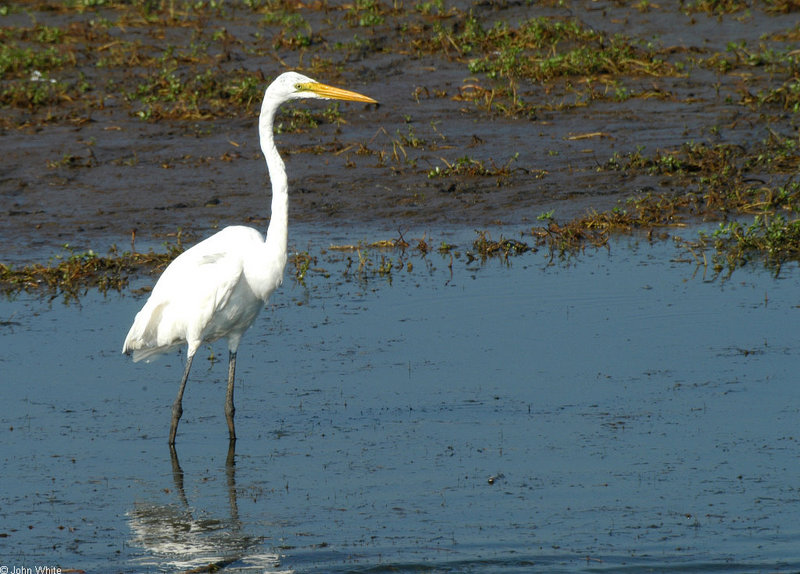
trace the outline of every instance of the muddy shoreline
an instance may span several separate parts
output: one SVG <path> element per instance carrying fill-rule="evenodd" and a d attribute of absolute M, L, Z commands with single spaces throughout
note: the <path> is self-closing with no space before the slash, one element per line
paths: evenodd
<path fill-rule="evenodd" d="M 798 55 L 791 50 L 800 34 L 797 11 L 777 12 L 773 4 L 757 3 L 750 9 L 715 14 L 692 7 L 609 2 L 542 3 L 438 3 L 401 7 L 380 4 L 280 3 L 175 10 L 109 3 L 96 9 L 56 9 L 48 3 L 31 1 L 12 8 L 0 20 L 5 43 L 20 53 L 54 50 L 69 55 L 58 63 L 38 58 L 5 68 L 0 189 L 4 205 L 0 226 L 4 263 L 44 261 L 65 249 L 104 253 L 113 245 L 127 249 L 133 231 L 143 245 L 156 245 L 181 231 L 187 239 L 204 237 L 218 227 L 244 222 L 265 229 L 268 221 L 268 178 L 258 146 L 256 124 L 261 91 L 270 78 L 291 67 L 328 82 L 354 89 L 380 100 L 381 106 L 302 104 L 284 109 L 277 135 L 291 181 L 291 221 L 316 227 L 373 226 L 382 237 L 400 231 L 424 233 L 440 226 L 482 227 L 500 224 L 525 232 L 547 213 L 561 221 L 623 206 L 628 198 L 644 194 L 681 195 L 702 187 L 702 179 L 725 175 L 714 165 L 693 170 L 609 169 L 609 160 L 636 155 L 679 158 L 688 144 L 742 148 L 747 179 L 772 190 L 791 181 L 799 162 L 797 105 L 779 89 L 798 85 Z M 512 36 L 490 43 L 492 29 L 538 20 L 577 24 L 582 35 L 552 45 L 566 52 L 586 42 L 601 48 L 623 35 L 633 55 L 616 63 L 620 70 L 568 70 L 540 80 L 492 59 Z M 196 78 L 219 75 L 223 82 L 240 81 L 250 92 L 249 99 L 203 100 Z M 479 21 L 485 48 L 435 45 L 428 37 L 467 41 L 464 27 Z M 779 152 L 760 144 L 777 133 L 785 162 L 780 166 L 755 161 L 759 154 Z M 42 105 L 19 96 L 46 81 L 49 92 Z M 659 66 L 645 69 L 627 64 L 635 56 Z M 540 54 L 527 43 L 520 52 L 533 62 Z M 474 72 L 482 59 L 498 68 Z M 117 45 L 132 53 L 115 55 Z"/>

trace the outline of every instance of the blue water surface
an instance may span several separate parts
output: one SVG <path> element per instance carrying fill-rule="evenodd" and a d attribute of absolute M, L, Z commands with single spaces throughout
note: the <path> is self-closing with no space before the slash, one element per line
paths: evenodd
<path fill-rule="evenodd" d="M 642 244 L 621 241 L 569 264 L 550 264 L 544 253 L 482 263 L 433 254 L 411 257 L 388 276 L 357 277 L 344 261 L 320 261 L 303 285 L 289 278 L 244 340 L 239 350 L 235 452 L 230 452 L 223 412 L 227 353 L 223 342 L 200 350 L 188 385 L 176 452 L 166 446 L 170 409 L 181 376 L 183 356 L 176 354 L 150 364 L 132 364 L 119 350 L 142 297 L 89 292 L 76 303 L 25 295 L 0 302 L 0 372 L 3 406 L 0 416 L 0 454 L 4 471 L 0 513 L 0 563 L 9 568 L 56 566 L 92 572 L 177 572 L 214 564 L 229 572 L 784 572 L 800 570 L 800 445 L 798 441 L 798 270 L 785 268 L 780 278 L 753 266 L 712 282 L 670 243 Z"/>

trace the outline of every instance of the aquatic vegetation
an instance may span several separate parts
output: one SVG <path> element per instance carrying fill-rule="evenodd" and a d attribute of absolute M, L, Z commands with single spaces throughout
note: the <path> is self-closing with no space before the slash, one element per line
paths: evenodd
<path fill-rule="evenodd" d="M 544 107 L 552 109 L 566 102 L 528 104 L 522 97 L 515 82 L 538 83 L 567 82 L 559 86 L 559 92 L 570 91 L 574 94 L 572 105 L 586 105 L 587 101 L 611 97 L 618 101 L 637 96 L 641 93 L 622 84 L 621 77 L 638 76 L 674 76 L 680 72 L 654 48 L 618 34 L 610 35 L 591 28 L 576 19 L 537 17 L 526 20 L 513 27 L 504 21 L 497 21 L 487 26 L 471 13 L 461 13 L 444 23 L 437 22 L 429 35 L 419 35 L 410 40 L 414 50 L 421 53 L 438 54 L 464 62 L 471 74 L 483 74 L 491 80 L 503 80 L 488 89 L 475 83 L 459 92 L 458 100 L 471 100 L 489 110 L 512 116 L 532 116 L 537 108 Z M 573 80 L 586 81 L 580 89 Z M 596 89 L 597 85 L 604 85 L 603 89 Z"/>
<path fill-rule="evenodd" d="M 680 2 L 682 11 L 688 14 L 699 13 L 705 13 L 714 15 L 735 14 L 748 11 L 752 9 L 754 2 L 746 0 L 688 0 Z M 759 3 L 763 4 L 765 10 L 769 12 L 780 13 L 788 13 L 800 9 L 794 0 L 765 0 Z"/>
<path fill-rule="evenodd" d="M 246 55 L 262 54 L 272 48 L 300 53 L 301 69 L 313 74 L 340 72 L 343 61 L 362 59 L 369 53 L 415 54 L 463 62 L 465 74 L 478 74 L 493 82 L 489 87 L 475 82 L 451 96 L 455 101 L 470 102 L 487 111 L 513 117 L 532 117 L 538 109 L 562 109 L 608 99 L 621 102 L 632 98 L 669 97 L 669 93 L 632 83 L 630 79 L 683 75 L 696 61 L 728 73 L 741 66 L 758 66 L 771 73 L 796 69 L 796 50 L 772 47 L 771 43 L 791 41 L 791 30 L 783 37 L 764 38 L 764 47 L 731 46 L 726 54 L 687 54 L 684 62 L 674 52 L 649 42 L 592 28 L 577 18 L 536 16 L 512 25 L 502 18 L 486 20 L 474 12 L 439 2 L 423 2 L 412 6 L 368 0 L 339 5 L 320 3 L 298 4 L 280 0 L 251 0 L 233 5 L 217 1 L 77 1 L 61 3 L 32 2 L 29 8 L 92 14 L 92 18 L 62 26 L 37 24 L 27 28 L 0 29 L 0 76 L 9 81 L 2 86 L 2 102 L 13 107 L 39 107 L 78 100 L 78 96 L 91 92 L 90 108 L 99 109 L 114 87 L 123 86 L 131 113 L 146 120 L 165 119 L 201 120 L 234 114 L 251 105 L 264 79 L 254 72 L 232 65 Z M 742 94 L 742 105 L 782 104 L 787 109 L 797 108 L 797 77 L 789 74 L 780 87 Z M 68 72 L 80 67 L 106 70 L 104 80 L 88 77 L 79 89 L 57 77 L 54 86 L 26 81 L 34 70 L 48 78 L 56 71 Z M 225 22 L 235 10 L 248 10 L 261 17 L 258 32 L 248 35 L 225 26 L 206 26 L 210 17 Z M 749 2 L 682 2 L 683 12 L 735 13 L 745 9 Z M 175 26 L 191 30 L 192 40 L 188 45 L 157 41 Z M 775 13 L 792 10 L 792 2 L 763 2 L 763 9 Z M 546 99 L 529 97 L 531 83 L 547 84 Z M 120 26 L 148 32 L 133 40 L 119 35 Z M 660 10 L 654 3 L 638 3 L 638 9 Z M 389 38 L 374 31 L 392 29 L 400 31 Z"/>
<path fill-rule="evenodd" d="M 693 252 L 701 252 L 712 251 L 711 265 L 716 273 L 731 273 L 737 268 L 755 259 L 762 259 L 765 265 L 777 276 L 786 262 L 800 260 L 800 218 L 788 219 L 782 214 L 757 215 L 751 224 L 743 224 L 737 221 L 721 223 L 713 233 L 701 232 L 696 240 L 685 242 L 686 248 Z"/>
<path fill-rule="evenodd" d="M 218 74 L 209 69 L 202 74 L 188 75 L 183 71 L 176 60 L 171 59 L 170 63 L 156 74 L 150 76 L 136 86 L 135 90 L 127 93 L 126 98 L 129 102 L 142 104 L 141 108 L 133 113 L 141 118 L 149 120 L 164 119 L 207 119 L 233 113 L 238 109 L 249 107 L 260 97 L 264 81 L 260 73 L 235 70 L 227 74 Z"/>
<path fill-rule="evenodd" d="M 378 276 L 391 281 L 392 273 L 415 270 L 414 258 L 425 260 L 433 253 L 446 259 L 450 267 L 465 254 L 467 263 L 498 258 L 507 262 L 512 257 L 543 251 L 551 262 L 570 258 L 584 250 L 606 246 L 613 235 L 637 233 L 649 239 L 664 239 L 694 221 L 719 220 L 719 229 L 712 234 L 701 232 L 695 240 L 676 236 L 676 243 L 719 273 L 758 258 L 777 273 L 786 262 L 800 259 L 800 183 L 792 176 L 800 167 L 800 146 L 795 138 L 767 129 L 767 136 L 747 149 L 734 145 L 688 142 L 674 150 L 660 150 L 648 157 L 640 150 L 626 154 L 616 154 L 597 169 L 680 178 L 684 191 L 677 193 L 639 193 L 607 211 L 589 210 L 586 214 L 567 221 L 558 221 L 554 210 L 543 213 L 521 239 L 492 239 L 488 232 L 479 230 L 471 246 L 459 246 L 443 242 L 435 249 L 429 237 L 408 240 L 401 235 L 395 239 L 330 246 L 321 253 L 295 253 L 291 258 L 295 280 L 304 285 L 309 274 L 332 275 L 331 267 L 343 265 L 342 278 L 367 281 Z M 0 289 L 7 294 L 22 290 L 65 294 L 74 298 L 87 288 L 126 289 L 130 277 L 162 268 L 183 249 L 179 233 L 177 245 L 168 245 L 165 253 L 112 252 L 103 258 L 92 252 L 72 253 L 58 258 L 47 265 L 35 264 L 18 268 L 0 265 Z M 465 155 L 430 177 L 505 177 L 516 157 L 497 169 Z M 791 174 L 784 183 L 772 184 L 753 178 L 753 174 L 771 175 Z M 59 163 L 71 167 L 92 160 L 91 152 L 87 158 L 64 157 Z M 410 146 L 419 139 L 411 129 L 398 136 Z M 743 220 L 750 215 L 754 218 L 749 225 Z M 711 251 L 710 264 L 704 254 Z"/>
<path fill-rule="evenodd" d="M 294 278 L 299 283 L 305 285 L 305 278 L 312 264 L 316 265 L 316 258 L 306 251 L 302 252 L 296 252 L 289 256 L 289 262 L 294 265 Z"/>
<path fill-rule="evenodd" d="M 695 220 L 721 220 L 719 229 L 711 236 L 701 232 L 697 241 L 685 241 L 684 245 L 694 252 L 714 249 L 713 265 L 718 272 L 724 266 L 731 270 L 750 259 L 761 258 L 767 266 L 778 272 L 786 261 L 800 259 L 800 216 L 800 184 L 793 179 L 800 166 L 800 152 L 796 138 L 783 136 L 769 129 L 767 137 L 752 145 L 752 149 L 724 144 L 687 143 L 677 150 L 658 151 L 653 157 L 644 157 L 639 150 L 625 157 L 623 167 L 617 155 L 604 166 L 609 169 L 641 170 L 653 174 L 665 174 L 681 178 L 688 190 L 677 194 L 647 195 L 629 200 L 626 208 L 634 211 L 630 224 L 637 228 L 650 228 L 654 225 L 668 225 Z M 772 178 L 786 174 L 786 183 L 769 183 L 753 175 Z M 745 216 L 753 216 L 752 224 L 742 222 Z"/>
<path fill-rule="evenodd" d="M 487 166 L 486 162 L 466 156 L 458 158 L 452 162 L 449 162 L 443 158 L 440 159 L 445 165 L 445 167 L 435 166 L 427 172 L 429 178 L 447 177 L 461 175 L 473 177 L 495 177 L 498 185 L 501 185 L 504 180 L 510 176 L 513 170 L 512 165 L 518 158 L 519 153 L 512 157 L 504 164 L 500 166 L 495 165 L 493 160 L 490 160 L 491 167 Z"/>
<path fill-rule="evenodd" d="M 795 75 L 776 88 L 764 89 L 760 90 L 755 95 L 748 92 L 744 93 L 741 102 L 746 105 L 751 105 L 759 108 L 765 105 L 777 104 L 780 108 L 796 113 L 800 113 L 800 75 Z"/>
<path fill-rule="evenodd" d="M 87 288 L 95 288 L 102 292 L 110 290 L 120 291 L 128 286 L 130 278 L 144 272 L 153 273 L 162 269 L 183 250 L 178 246 L 174 246 L 164 253 L 149 252 L 145 254 L 128 252 L 120 253 L 112 252 L 106 256 L 100 256 L 92 251 L 70 254 L 64 257 L 57 257 L 48 265 L 37 263 L 16 268 L 0 263 L 0 291 L 6 294 L 22 291 L 33 292 L 49 295 L 63 294 L 66 299 L 78 298 Z"/>
<path fill-rule="evenodd" d="M 505 261 L 512 255 L 520 255 L 536 249 L 530 247 L 525 243 L 519 240 L 503 238 L 503 237 L 496 241 L 492 240 L 487 231 L 477 231 L 477 238 L 473 241 L 472 250 L 467 252 L 467 257 L 468 263 L 477 258 L 483 261 L 493 257 L 498 257 Z"/>
<path fill-rule="evenodd" d="M 490 77 L 518 77 L 533 81 L 545 81 L 555 77 L 572 76 L 595 76 L 601 74 L 637 74 L 658 75 L 675 74 L 674 69 L 653 52 L 636 46 L 630 40 L 619 35 L 609 36 L 584 26 L 575 20 L 558 20 L 550 18 L 533 18 L 520 24 L 515 30 L 504 23 L 498 23 L 488 30 L 483 30 L 477 21 L 468 22 L 462 43 L 467 49 L 467 55 L 475 51 L 473 45 L 480 48 L 479 54 L 468 63 L 471 73 L 484 72 Z"/>
<path fill-rule="evenodd" d="M 383 9 L 377 0 L 355 0 L 349 7 L 346 14 L 346 19 L 350 24 L 365 27 L 377 26 L 383 24 L 385 20 L 383 13 Z"/>
<path fill-rule="evenodd" d="M 682 178 L 689 191 L 676 195 L 674 203 L 693 208 L 695 215 L 724 217 L 731 212 L 748 213 L 759 213 L 771 209 L 786 209 L 796 211 L 800 208 L 800 200 L 794 183 L 770 185 L 753 178 L 753 174 L 787 174 L 790 178 L 800 167 L 800 149 L 795 138 L 782 136 L 770 130 L 767 137 L 749 150 L 737 145 L 721 144 L 687 143 L 677 150 L 661 150 L 651 157 L 644 157 L 639 150 L 623 156 L 615 154 L 601 169 L 624 170 L 628 172 L 643 171 L 652 175 L 666 174 Z"/>
<path fill-rule="evenodd" d="M 459 88 L 459 93 L 452 96 L 453 100 L 459 102 L 463 101 L 470 102 L 478 108 L 490 114 L 496 113 L 502 116 L 513 117 L 534 118 L 539 109 L 559 107 L 546 103 L 532 103 L 525 100 L 518 94 L 516 82 L 510 78 L 507 85 L 487 88 L 476 81 Z"/>
<path fill-rule="evenodd" d="M 13 42 L 0 44 L 0 75 L 18 77 L 24 74 L 29 74 L 35 71 L 44 72 L 57 69 L 65 65 L 70 60 L 59 49 L 53 46 L 38 50 L 18 46 Z"/>

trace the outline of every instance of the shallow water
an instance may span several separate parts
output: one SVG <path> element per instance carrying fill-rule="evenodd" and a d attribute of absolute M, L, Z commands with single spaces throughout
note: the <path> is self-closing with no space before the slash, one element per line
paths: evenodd
<path fill-rule="evenodd" d="M 229 453 L 223 413 L 225 362 L 197 360 L 187 390 L 175 457 L 166 445 L 170 408 L 183 367 L 177 354 L 149 365 L 132 363 L 118 353 L 127 328 L 142 301 L 132 296 L 87 294 L 77 305 L 23 296 L 0 303 L 0 365 L 4 403 L 0 420 L 0 446 L 5 476 L 0 521 L 0 554 L 5 567 L 57 566 L 93 572 L 174 572 L 217 562 L 229 572 L 354 572 L 797 571 L 800 567 L 800 470 L 796 382 L 797 346 L 797 270 L 789 269 L 779 280 L 758 269 L 738 270 L 729 281 L 707 281 L 668 244 L 634 246 L 625 242 L 568 266 L 549 266 L 541 254 L 514 258 L 510 266 L 459 262 L 451 268 L 437 256 L 414 260 L 414 269 L 363 283 L 342 280 L 340 270 L 309 277 L 306 287 L 288 279 L 241 345 L 238 364 L 236 452 Z M 226 348 L 218 343 L 212 352 L 223 359 Z"/>

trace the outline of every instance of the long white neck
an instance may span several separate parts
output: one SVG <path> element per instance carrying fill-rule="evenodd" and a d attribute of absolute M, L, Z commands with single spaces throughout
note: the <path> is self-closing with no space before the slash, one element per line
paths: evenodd
<path fill-rule="evenodd" d="M 275 145 L 273 133 L 274 118 L 279 106 L 265 98 L 262 107 L 259 122 L 259 132 L 262 151 L 265 157 L 272 187 L 271 216 L 267 232 L 266 244 L 269 251 L 286 253 L 288 238 L 288 182 L 284 164 Z"/>

